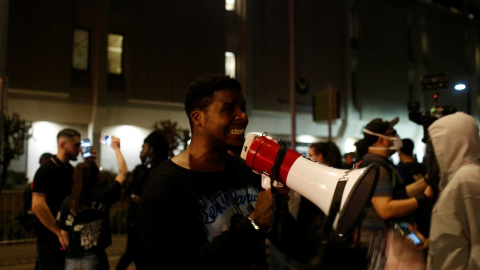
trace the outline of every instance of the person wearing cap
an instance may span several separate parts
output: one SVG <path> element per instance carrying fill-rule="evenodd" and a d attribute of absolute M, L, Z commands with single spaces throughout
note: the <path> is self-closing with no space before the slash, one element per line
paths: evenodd
<path fill-rule="evenodd" d="M 417 161 L 413 154 L 414 144 L 411 139 L 405 138 L 407 139 L 402 139 L 402 147 L 398 151 L 398 155 L 400 159 L 400 163 L 397 165 L 397 169 L 402 177 L 406 185 L 410 184 L 424 177 L 427 169 L 425 165 Z"/>
<path fill-rule="evenodd" d="M 433 195 L 431 188 L 426 188 L 427 184 L 424 180 L 416 182 L 408 186 L 405 186 L 402 178 L 390 158 L 398 149 L 402 147 L 402 142 L 394 127 L 400 119 L 398 117 L 390 121 L 378 118 L 374 119 L 367 124 L 364 133 L 363 143 L 368 148 L 368 152 L 364 156 L 360 167 L 365 167 L 372 163 L 377 163 L 380 167 L 380 171 L 378 183 L 371 202 L 371 206 L 367 208 L 365 217 L 362 221 L 359 233 L 358 243 L 360 247 L 368 248 L 370 252 L 369 259 L 371 265 L 375 265 L 375 269 L 383 269 L 384 265 L 388 264 L 391 266 L 406 259 L 391 253 L 393 249 L 385 252 L 389 252 L 388 257 L 383 251 L 386 241 L 384 234 L 388 231 L 395 221 L 408 221 L 412 213 L 420 207 L 425 207 L 429 200 Z M 414 258 L 415 254 L 407 260 L 425 264 L 424 258 Z M 424 254 L 418 253 L 419 256 Z"/>
<path fill-rule="evenodd" d="M 124 270 L 128 268 L 129 264 L 133 261 L 137 268 L 141 268 L 142 261 L 144 260 L 142 256 L 143 250 L 140 241 L 136 219 L 137 211 L 144 183 L 151 170 L 159 165 L 159 164 L 168 159 L 169 155 L 169 144 L 164 134 L 161 130 L 155 130 L 148 135 L 144 140 L 140 154 L 141 164 L 135 167 L 132 173 L 132 179 L 131 183 L 127 189 L 127 193 L 130 198 L 130 201 L 127 213 L 127 244 L 125 252 L 121 257 L 116 267 L 116 270 Z"/>

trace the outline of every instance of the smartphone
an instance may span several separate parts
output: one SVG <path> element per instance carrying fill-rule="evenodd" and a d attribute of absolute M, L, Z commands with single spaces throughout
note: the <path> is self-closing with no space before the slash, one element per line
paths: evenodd
<path fill-rule="evenodd" d="M 410 232 L 405 236 L 411 239 L 413 241 L 414 245 L 420 246 L 418 245 L 423 245 L 423 241 L 413 232 Z"/>
<path fill-rule="evenodd" d="M 91 147 L 92 146 L 91 143 L 90 139 L 86 138 L 88 139 L 85 139 L 81 140 L 81 144 L 82 154 L 83 158 L 87 158 L 92 156 Z"/>
<path fill-rule="evenodd" d="M 415 245 L 423 245 L 423 241 L 420 239 L 418 235 L 417 235 L 408 228 L 408 223 L 406 222 L 398 222 L 400 223 L 395 223 L 394 228 L 394 229 L 398 230 L 401 234 L 411 239 Z"/>
<path fill-rule="evenodd" d="M 100 142 L 103 144 L 107 145 L 111 145 L 112 139 L 111 141 L 111 137 L 110 135 L 102 134 L 101 139 L 100 137 Z"/>

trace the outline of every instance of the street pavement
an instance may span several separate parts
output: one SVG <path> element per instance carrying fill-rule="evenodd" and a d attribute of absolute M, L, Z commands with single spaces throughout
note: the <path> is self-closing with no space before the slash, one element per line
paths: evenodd
<path fill-rule="evenodd" d="M 0 244 L 0 270 L 33 270 L 34 268 L 37 255 L 35 242 L 31 241 L 32 242 L 24 243 Z M 115 269 L 119 259 L 125 250 L 126 244 L 126 236 L 120 235 L 112 236 L 112 244 L 106 251 L 108 255 L 111 270 Z M 133 263 L 129 266 L 128 270 L 136 270 Z"/>

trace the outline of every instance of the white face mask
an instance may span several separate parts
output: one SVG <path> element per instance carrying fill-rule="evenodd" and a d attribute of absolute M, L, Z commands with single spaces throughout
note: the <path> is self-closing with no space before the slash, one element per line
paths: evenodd
<path fill-rule="evenodd" d="M 400 137 L 397 135 L 394 137 L 388 136 L 381 134 L 373 132 L 367 129 L 363 129 L 365 133 L 379 137 L 381 137 L 393 141 L 393 145 L 389 147 L 378 147 L 370 146 L 369 149 L 380 150 L 386 149 L 387 150 L 399 150 L 403 145 L 403 143 Z"/>

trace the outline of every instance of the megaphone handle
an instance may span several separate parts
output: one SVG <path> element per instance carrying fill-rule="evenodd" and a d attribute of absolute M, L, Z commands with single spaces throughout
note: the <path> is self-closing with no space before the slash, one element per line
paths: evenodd
<path fill-rule="evenodd" d="M 287 147 L 283 141 L 280 140 L 278 141 L 279 145 L 279 149 L 276 156 L 275 161 L 271 169 L 270 182 L 270 186 L 272 194 L 272 204 L 273 202 L 272 209 L 273 207 L 272 215 L 272 219 L 270 227 L 266 230 L 267 233 L 271 231 L 278 218 L 278 203 L 277 201 L 282 198 L 279 194 L 278 190 L 275 188 L 274 183 L 277 180 L 279 173 L 281 165 L 282 164 L 285 157 L 287 151 Z"/>
<path fill-rule="evenodd" d="M 339 210 L 341 205 L 341 202 L 344 190 L 347 183 L 347 181 L 343 180 L 341 180 L 337 182 L 337 184 L 334 193 L 329 211 L 329 213 L 324 223 L 323 230 L 326 235 L 332 228 L 332 226 Z"/>

